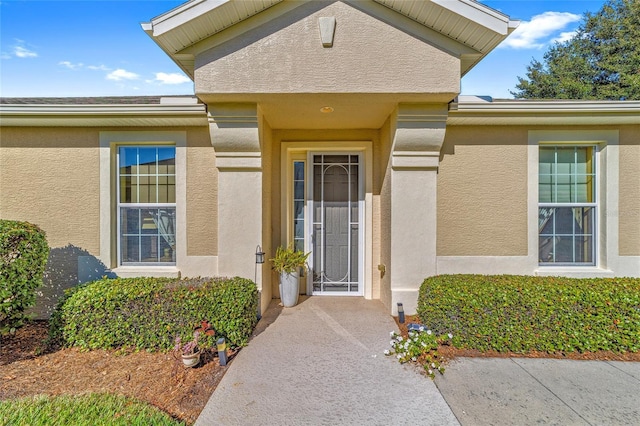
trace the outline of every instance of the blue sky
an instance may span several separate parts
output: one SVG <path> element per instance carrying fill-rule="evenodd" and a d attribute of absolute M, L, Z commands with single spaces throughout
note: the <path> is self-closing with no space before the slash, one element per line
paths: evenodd
<path fill-rule="evenodd" d="M 184 2 L 177 0 L 141 0 L 137 1 L 115 0 L 71 1 L 36 0 L 0 0 L 0 97 L 92 96 L 157 95 L 193 94 L 193 84 L 140 27 L 140 22 L 146 22 Z M 568 37 L 577 27 L 583 13 L 587 11 L 597 12 L 605 1 L 552 1 L 486 0 L 482 3 L 521 21 L 520 28 L 462 79 L 462 94 L 492 96 L 496 98 L 511 98 L 509 91 L 515 89 L 518 76 L 525 76 L 527 66 L 533 58 L 541 60 L 545 51 L 554 41 Z"/>

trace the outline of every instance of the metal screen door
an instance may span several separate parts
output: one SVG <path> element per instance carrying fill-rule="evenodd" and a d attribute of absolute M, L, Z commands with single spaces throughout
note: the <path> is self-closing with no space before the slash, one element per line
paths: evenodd
<path fill-rule="evenodd" d="M 311 181 L 310 189 L 311 193 L 311 263 L 312 269 L 309 277 L 313 294 L 335 294 L 362 295 L 361 270 L 363 258 L 361 254 L 362 221 L 361 188 L 361 162 L 359 154 L 312 154 L 310 159 L 312 166 L 310 171 Z"/>

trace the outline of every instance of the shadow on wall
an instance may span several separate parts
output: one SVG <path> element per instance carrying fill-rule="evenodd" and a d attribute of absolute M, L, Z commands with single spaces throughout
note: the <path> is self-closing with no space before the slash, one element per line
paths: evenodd
<path fill-rule="evenodd" d="M 36 290 L 36 304 L 30 311 L 38 319 L 45 319 L 49 318 L 60 298 L 64 295 L 64 291 L 79 284 L 100 279 L 105 276 L 115 278 L 114 274 L 97 258 L 84 249 L 69 244 L 65 247 L 51 248 L 43 278 L 43 285 Z"/>

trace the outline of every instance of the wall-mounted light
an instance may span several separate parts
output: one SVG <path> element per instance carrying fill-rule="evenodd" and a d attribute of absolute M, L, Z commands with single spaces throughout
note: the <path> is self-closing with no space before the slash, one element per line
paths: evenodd
<path fill-rule="evenodd" d="M 334 108 L 329 106 L 325 106 L 320 108 L 320 112 L 325 113 L 330 113 L 334 112 Z"/>
<path fill-rule="evenodd" d="M 265 261 L 265 252 L 263 252 L 261 247 L 259 244 L 256 248 L 256 254 L 255 252 L 256 260 L 256 264 L 263 264 Z"/>

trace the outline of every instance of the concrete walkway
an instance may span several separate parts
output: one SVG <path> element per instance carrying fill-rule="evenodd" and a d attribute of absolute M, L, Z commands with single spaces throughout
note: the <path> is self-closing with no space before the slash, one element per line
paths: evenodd
<path fill-rule="evenodd" d="M 383 351 L 389 348 L 389 332 L 397 329 L 394 321 L 379 301 L 369 301 L 355 297 L 313 297 L 304 299 L 294 308 L 281 308 L 274 302 L 259 323 L 254 338 L 235 358 L 195 425 L 442 425 L 607 425 L 640 425 L 640 363 L 622 362 L 511 358 L 460 358 L 450 363 L 444 375 L 436 377 L 435 382 L 418 373 L 416 368 L 401 365 L 393 358 L 384 356 Z"/>
<path fill-rule="evenodd" d="M 389 348 L 389 332 L 397 329 L 394 321 L 379 301 L 371 301 L 356 297 L 310 297 L 292 308 L 278 308 L 274 303 L 261 320 L 256 335 L 233 361 L 195 425 L 438 425 L 442 426 L 459 424 L 432 380 L 421 375 L 413 368 L 401 365 L 394 359 L 383 355 L 384 350 Z"/>
<path fill-rule="evenodd" d="M 459 358 L 449 364 L 443 376 L 436 377 L 436 384 L 462 425 L 592 425 L 621 426 L 640 425 L 640 362 L 583 361 L 551 359 L 513 358 Z"/>

